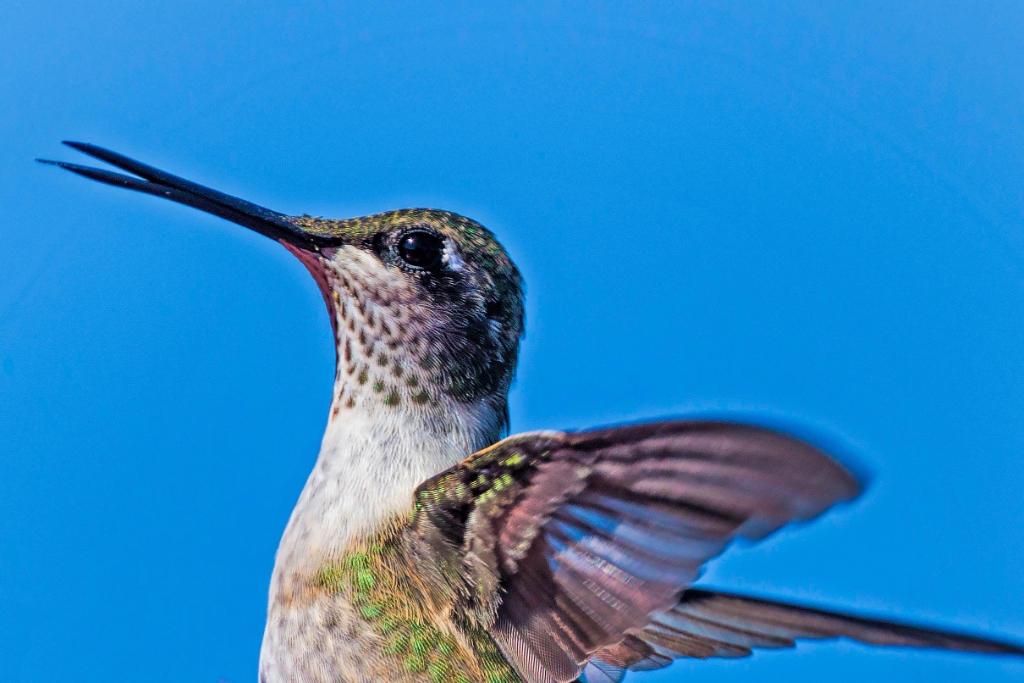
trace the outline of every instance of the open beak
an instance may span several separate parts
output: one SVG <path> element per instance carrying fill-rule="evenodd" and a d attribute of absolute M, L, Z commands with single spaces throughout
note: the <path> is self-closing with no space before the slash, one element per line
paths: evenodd
<path fill-rule="evenodd" d="M 302 229 L 293 218 L 186 180 L 98 146 L 81 142 L 66 141 L 62 143 L 86 154 L 134 175 L 126 175 L 88 166 L 37 158 L 40 163 L 55 165 L 82 176 L 107 184 L 150 194 L 190 206 L 239 224 L 287 245 L 317 252 L 321 247 L 336 246 L 342 241 L 337 237 L 308 232 Z"/>

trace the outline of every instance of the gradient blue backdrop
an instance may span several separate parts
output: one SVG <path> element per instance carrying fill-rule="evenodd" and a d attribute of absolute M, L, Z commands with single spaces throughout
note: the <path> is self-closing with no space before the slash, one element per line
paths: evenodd
<path fill-rule="evenodd" d="M 725 3 L 374 3 L 374 9 L 339 3 L 40 2 L 7 4 L 0 12 L 0 678 L 7 682 L 254 682 L 267 586 L 278 537 L 318 450 L 333 374 L 332 339 L 320 296 L 302 266 L 276 244 L 228 223 L 170 203 L 98 185 L 31 162 L 37 156 L 82 160 L 58 140 L 92 141 L 281 211 L 343 217 L 408 206 L 441 206 L 480 219 L 503 239 L 528 281 L 528 334 L 512 402 L 514 430 L 585 426 L 707 410 L 788 422 L 846 446 L 875 473 L 864 499 L 755 547 L 735 549 L 710 567 L 705 583 L 1024 639 L 1024 41 L 1024 10 L 1019 2 Z M 735 661 L 685 662 L 633 681 L 1024 681 L 1024 662 L 827 642 Z"/>

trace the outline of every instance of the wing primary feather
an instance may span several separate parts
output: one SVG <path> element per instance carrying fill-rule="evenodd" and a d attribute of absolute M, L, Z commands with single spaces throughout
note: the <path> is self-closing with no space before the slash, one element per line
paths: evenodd
<path fill-rule="evenodd" d="M 686 591 L 673 613 L 745 631 L 786 638 L 826 638 L 845 637 L 869 644 L 897 646 L 926 647 L 995 654 L 1009 654 L 1024 655 L 1024 646 L 993 639 L 877 619 L 869 618 L 734 594 L 692 589 Z"/>

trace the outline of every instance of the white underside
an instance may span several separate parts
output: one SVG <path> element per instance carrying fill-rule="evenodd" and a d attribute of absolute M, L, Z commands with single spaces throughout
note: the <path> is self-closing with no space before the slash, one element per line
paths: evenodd
<path fill-rule="evenodd" d="M 425 480 L 453 466 L 477 450 L 493 442 L 496 419 L 489 408 L 449 407 L 443 418 L 431 412 L 407 412 L 379 404 L 364 410 L 344 411 L 328 423 L 318 460 L 302 492 L 284 533 L 277 555 L 275 573 L 318 567 L 360 539 L 370 536 L 385 523 L 411 510 L 415 488 Z"/>
<path fill-rule="evenodd" d="M 371 536 L 385 524 L 408 514 L 412 508 L 414 491 L 421 482 L 447 469 L 496 439 L 499 420 L 490 407 L 448 406 L 443 417 L 434 410 L 408 413 L 379 403 L 368 410 L 344 410 L 328 423 L 319 457 L 286 527 L 278 552 L 270 588 L 267 624 L 260 659 L 260 683 L 302 683 L 322 680 L 317 671 L 329 672 L 339 666 L 355 671 L 360 648 L 357 642 L 333 642 L 325 659 L 310 667 L 310 659 L 319 657 L 309 650 L 312 630 L 324 619 L 323 607 L 278 599 L 282 593 L 295 594 L 326 563 L 340 558 L 353 543 Z M 327 677 L 333 681 L 349 679 Z"/>

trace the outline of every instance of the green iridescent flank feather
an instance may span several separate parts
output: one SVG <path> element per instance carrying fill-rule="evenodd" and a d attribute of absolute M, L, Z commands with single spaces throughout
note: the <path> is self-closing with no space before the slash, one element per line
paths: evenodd
<path fill-rule="evenodd" d="M 341 561 L 326 566 L 316 575 L 315 583 L 322 589 L 331 593 L 346 593 L 357 613 L 383 638 L 382 655 L 397 659 L 406 671 L 428 675 L 433 683 L 477 683 L 467 675 L 467 669 L 475 668 L 483 672 L 486 683 L 522 683 L 520 679 L 504 659 L 490 638 L 482 628 L 469 624 L 460 624 L 459 629 L 474 652 L 468 654 L 464 645 L 451 633 L 441 629 L 427 617 L 423 608 L 421 587 L 401 579 L 399 567 L 412 568 L 400 560 L 399 541 L 390 540 L 347 555 Z"/>
<path fill-rule="evenodd" d="M 468 634 L 479 659 L 480 665 L 486 677 L 486 683 L 522 683 L 521 679 L 509 665 L 491 639 L 482 628 L 474 628 Z"/>

